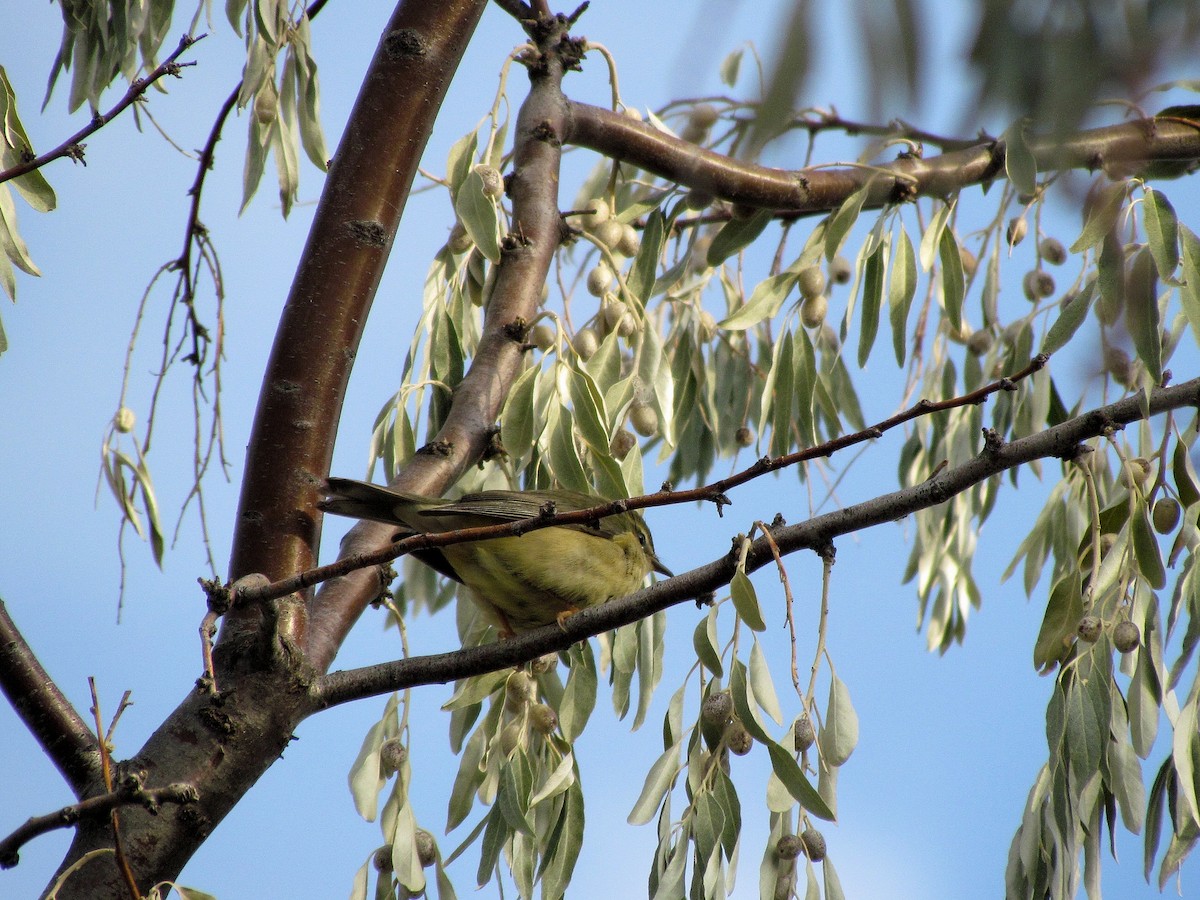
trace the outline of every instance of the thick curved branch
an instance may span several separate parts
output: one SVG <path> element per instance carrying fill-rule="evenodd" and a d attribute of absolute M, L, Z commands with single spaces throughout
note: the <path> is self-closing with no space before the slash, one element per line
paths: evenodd
<path fill-rule="evenodd" d="M 186 35 L 181 38 L 178 46 L 164 61 L 145 77 L 134 80 L 123 97 L 106 113 L 94 115 L 88 125 L 81 129 L 53 150 L 37 156 L 9 169 L 0 172 L 0 183 L 19 177 L 37 169 L 56 159 L 68 157 L 80 162 L 84 161 L 84 147 L 82 141 L 106 125 L 145 94 L 150 85 L 167 75 L 180 76 L 182 68 L 197 65 L 193 62 L 177 63 L 178 56 L 207 35 L 197 36 Z"/>
<path fill-rule="evenodd" d="M 282 317 L 262 385 L 249 446 L 230 565 L 231 580 L 253 572 L 277 576 L 313 565 L 321 520 L 313 511 L 317 489 L 328 468 L 350 369 L 415 173 L 446 91 L 487 0 L 436 2 L 400 2 L 380 41 L 335 156 Z M 258 613 L 233 612 L 225 620 L 222 638 L 255 633 L 262 622 Z"/>
<path fill-rule="evenodd" d="M 538 39 L 537 57 L 527 59 L 532 87 L 518 114 L 515 134 L 514 165 L 508 189 L 513 205 L 513 227 L 502 243 L 502 256 L 484 322 L 483 333 L 469 371 L 455 388 L 453 402 L 442 429 L 430 444 L 404 467 L 395 485 L 419 493 L 440 494 L 483 454 L 505 399 L 522 366 L 526 325 L 537 311 L 541 291 L 562 232 L 558 208 L 559 167 L 567 106 L 560 87 L 565 68 L 571 64 L 577 49 L 566 33 L 567 20 L 555 17 L 530 24 Z M 367 569 L 329 583 L 316 599 L 308 644 L 311 662 L 318 671 L 326 670 L 352 625 L 381 590 L 376 572 Z M 343 539 L 341 556 L 373 551 L 389 545 L 396 529 L 376 523 L 359 523 Z"/>
<path fill-rule="evenodd" d="M 742 162 L 681 140 L 609 110 L 572 101 L 567 142 L 586 147 L 681 184 L 701 189 L 730 202 L 802 215 L 836 210 L 854 191 L 871 184 L 864 206 L 875 207 L 923 196 L 942 196 L 1004 176 L 1004 143 L 992 142 L 927 158 L 904 158 L 877 166 L 822 169 L 783 170 Z M 1084 131 L 1064 139 L 1032 138 L 1029 143 L 1039 171 L 1075 168 L 1108 170 L 1128 175 L 1156 162 L 1195 166 L 1200 160 L 1200 122 L 1171 115 Z"/>
<path fill-rule="evenodd" d="M 552 625 L 527 632 L 508 640 L 460 651 L 405 659 L 363 668 L 332 673 L 318 680 L 314 688 L 317 707 L 323 708 L 408 687 L 446 682 L 515 665 L 552 651 L 566 649 L 574 643 L 714 591 L 728 584 L 736 571 L 736 557 L 730 555 L 626 597 L 570 616 L 561 627 Z M 969 461 L 952 466 L 927 481 L 793 525 L 771 529 L 771 539 L 782 553 L 824 548 L 837 537 L 888 522 L 937 505 L 1002 472 L 1041 458 L 1074 459 L 1082 442 L 1146 417 L 1141 394 L 1090 411 L 1039 433 L 1005 444 L 989 442 L 981 453 Z M 1200 406 L 1200 378 L 1176 386 L 1154 390 L 1149 403 L 1150 416 L 1189 406 Z M 775 563 L 769 539 L 754 540 L 745 560 L 747 572 Z"/>
<path fill-rule="evenodd" d="M 9 615 L 4 602 L 0 599 L 0 689 L 8 699 L 18 715 L 60 772 L 77 797 L 98 777 L 100 770 L 100 757 L 96 738 L 82 718 L 59 689 L 42 666 Z"/>

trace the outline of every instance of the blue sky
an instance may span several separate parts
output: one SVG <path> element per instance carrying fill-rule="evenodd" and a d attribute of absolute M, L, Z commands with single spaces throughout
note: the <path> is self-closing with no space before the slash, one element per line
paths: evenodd
<path fill-rule="evenodd" d="M 100 441 L 116 406 L 123 356 L 136 302 L 157 265 L 178 253 L 193 165 L 127 115 L 88 140 L 86 167 L 59 161 L 45 172 L 58 193 L 59 210 L 43 216 L 21 207 L 22 232 L 44 277 L 20 280 L 17 305 L 2 309 L 10 349 L 0 360 L 5 427 L 0 456 L 7 483 L 0 505 L 0 596 L 54 678 L 82 712 L 89 706 L 86 678 L 95 675 L 108 716 L 126 689 L 134 695 L 116 735 L 118 756 L 132 754 L 184 694 L 200 670 L 197 630 L 204 608 L 195 578 L 206 573 L 192 516 L 159 573 L 144 546 L 130 541 L 126 605 L 117 625 L 116 511 L 104 490 L 95 503 Z M 839 825 L 824 830 L 848 896 L 879 898 L 994 896 L 1002 889 L 1005 858 L 1031 782 L 1045 756 L 1044 706 L 1053 682 L 1036 676 L 1030 661 L 1043 606 L 999 578 L 1044 494 L 1028 473 L 984 529 L 976 574 L 985 598 L 962 646 L 941 657 L 926 653 L 912 589 L 899 584 L 908 551 L 903 521 L 840 542 L 831 597 L 830 652 L 860 714 L 861 742 L 839 777 Z M 355 815 L 344 777 L 383 701 L 365 701 L 305 721 L 285 755 L 231 814 L 186 869 L 180 881 L 223 897 L 341 896 L 350 889 L 351 874 L 379 842 L 378 828 Z M 228 292 L 225 426 L 233 483 L 209 485 L 210 519 L 219 563 L 227 556 L 242 456 L 263 365 L 322 181 L 319 172 L 303 169 L 300 205 L 281 222 L 270 171 L 254 204 L 238 218 L 245 119 L 228 127 L 201 213 L 221 252 Z M 589 795 L 587 839 L 570 898 L 643 895 L 654 842 L 653 828 L 625 825 L 646 770 L 661 748 L 660 723 L 670 692 L 686 671 L 697 610 L 687 603 L 670 611 L 664 691 L 640 732 L 613 720 L 604 693 L 577 753 Z M 610 48 L 619 62 L 624 100 L 643 109 L 717 90 L 717 63 L 746 39 L 770 49 L 779 6 L 706 0 L 700 3 L 595 3 L 579 31 Z M 416 315 L 425 268 L 452 221 L 444 195 L 434 191 L 411 201 L 358 359 L 332 469 L 355 478 L 365 472 L 371 422 L 397 381 Z M 706 508 L 650 512 L 660 556 L 679 572 L 726 552 L 731 536 L 779 510 L 797 521 L 809 507 L 806 490 L 786 474 L 737 493 L 723 520 Z M 25 126 L 40 149 L 56 144 L 84 122 L 66 117 L 64 83 L 43 116 L 36 114 L 59 36 L 58 7 L 0 0 L 0 58 L 17 90 Z M 374 4 L 332 4 L 313 27 L 327 136 L 332 150 L 389 6 Z M 201 63 L 151 99 L 151 112 L 184 147 L 200 146 L 216 108 L 240 75 L 240 43 L 221 20 L 188 57 Z M 490 8 L 454 84 L 427 154 L 428 168 L 441 169 L 449 145 L 477 123 L 492 101 L 500 61 L 522 36 L 505 16 Z M 0 704 L 0 833 L 73 799 L 9 708 Z M 967 111 L 971 84 L 960 65 L 965 28 L 958 3 L 938 6 L 928 100 L 921 110 L 887 109 L 937 131 L 1002 130 L 1004 121 L 977 122 Z M 412 746 L 419 819 L 439 835 L 456 760 L 447 753 L 442 687 L 415 691 L 419 731 Z M 845 18 L 830 14 L 806 100 L 866 119 L 870 107 Z M 178 426 L 159 428 L 153 462 L 160 502 L 173 528 L 191 452 L 187 388 L 177 383 L 165 401 L 183 414 Z M 745 808 L 738 897 L 754 897 L 767 813 L 754 810 L 769 767 L 764 753 L 732 760 Z M 60 832 L 25 847 L 19 868 L 0 873 L 0 894 L 32 897 L 62 855 L 68 836 Z M 849 504 L 893 487 L 901 436 L 880 439 L 838 493 Z M 400 655 L 395 636 L 368 613 L 348 641 L 335 667 L 362 665 Z M 764 642 L 782 692 L 788 651 L 778 581 L 767 571 L 756 580 L 770 623 Z M 1122 836 L 1120 867 L 1105 857 L 1106 885 L 1114 897 L 1158 896 L 1141 878 L 1140 841 Z M 879 352 L 857 380 L 868 407 L 883 415 L 899 403 L 900 375 Z M 787 565 L 800 608 L 815 623 L 821 569 L 815 557 L 794 556 Z M 455 647 L 452 618 L 410 622 L 414 654 Z M 566 87 L 578 99 L 608 102 L 603 68 L 596 59 Z M 472 895 L 473 860 L 453 868 L 461 897 Z M 1004 302 L 1020 303 L 1020 265 L 1008 268 Z M 325 558 L 332 558 L 344 524 L 328 521 Z M 133 376 L 146 386 L 153 352 L 147 352 Z M 1078 220 L 1064 219 L 1058 235 L 1069 244 Z M 578 155 L 567 171 L 577 178 L 590 162 Z"/>

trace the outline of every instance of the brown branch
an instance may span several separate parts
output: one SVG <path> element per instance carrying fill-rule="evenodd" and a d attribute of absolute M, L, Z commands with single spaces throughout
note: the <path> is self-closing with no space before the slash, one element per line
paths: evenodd
<path fill-rule="evenodd" d="M 1015 384 L 1043 368 L 1049 358 L 1039 354 L 1025 368 L 966 394 L 941 401 L 920 400 L 909 408 L 860 431 L 848 433 L 815 446 L 772 458 L 764 457 L 738 473 L 701 487 L 679 491 L 665 489 L 655 493 L 610 502 L 586 509 L 562 513 L 548 513 L 538 518 L 434 533 L 410 535 L 369 551 L 344 555 L 335 562 L 271 583 L 238 589 L 235 602 L 251 604 L 273 600 L 363 568 L 382 564 L 414 551 L 444 547 L 453 544 L 521 534 L 554 526 L 589 523 L 601 518 L 630 510 L 703 501 L 715 502 L 720 506 L 729 502 L 724 492 L 762 476 L 813 459 L 832 456 L 836 452 L 882 436 L 886 431 L 919 417 L 959 407 L 979 404 L 998 391 L 1014 390 Z M 221 586 L 204 585 L 210 596 Z M 393 534 L 397 528 L 385 525 Z"/>
<path fill-rule="evenodd" d="M 1004 144 L 998 140 L 928 158 L 905 157 L 879 166 L 788 170 L 776 169 L 742 162 L 684 141 L 609 110 L 572 101 L 567 142 L 589 148 L 690 188 L 698 188 L 731 202 L 798 215 L 809 215 L 837 209 L 855 191 L 870 184 L 865 207 L 874 208 L 923 196 L 943 197 L 969 186 L 986 183 L 1004 175 Z M 1193 165 L 1200 161 L 1200 122 L 1172 116 L 1148 119 L 1084 131 L 1064 138 L 1033 137 L 1028 140 L 1039 171 L 1078 168 L 1093 170 L 1103 168 L 1115 174 L 1131 174 L 1153 163 Z"/>
<path fill-rule="evenodd" d="M 717 590 L 730 582 L 736 569 L 736 557 L 732 554 L 626 597 L 584 610 L 566 619 L 562 626 L 551 625 L 525 632 L 505 641 L 443 654 L 415 657 L 326 675 L 314 685 L 316 706 L 323 708 L 418 685 L 443 683 L 516 665 L 550 652 L 563 650 L 575 643 Z M 967 462 L 952 466 L 922 483 L 792 525 L 772 528 L 771 536 L 781 553 L 827 548 L 837 536 L 858 532 L 938 505 L 973 486 L 1010 469 L 1043 458 L 1074 459 L 1082 442 L 1147 417 L 1142 393 L 1080 415 L 1044 431 L 1006 444 L 989 438 L 982 452 Z M 1200 378 L 1173 387 L 1156 389 L 1151 395 L 1147 414 L 1155 415 L 1179 408 L 1200 405 Z M 754 541 L 746 557 L 746 572 L 775 563 L 769 540 L 762 538 Z"/>
<path fill-rule="evenodd" d="M 511 232 L 503 240 L 501 258 L 483 326 L 483 332 L 469 371 L 454 389 L 454 401 L 441 430 L 427 447 L 406 465 L 395 484 L 413 492 L 440 494 L 483 454 L 492 433 L 491 427 L 523 365 L 525 349 L 522 341 L 525 325 L 535 316 L 554 253 L 561 240 L 561 221 L 558 211 L 559 167 L 566 106 L 560 85 L 565 70 L 576 63 L 580 47 L 567 36 L 568 22 L 559 17 L 524 24 L 537 42 L 537 52 L 526 59 L 532 87 L 518 114 L 514 138 L 513 172 L 507 182 L 513 210 Z M 350 628 L 381 589 L 376 572 L 365 570 L 328 585 L 314 602 L 315 618 L 310 624 L 309 659 L 317 671 L 326 671 Z M 391 546 L 394 529 L 377 523 L 362 523 L 346 535 L 342 545 L 344 556 Z"/>
<path fill-rule="evenodd" d="M 86 817 L 105 814 L 121 806 L 139 805 L 154 813 L 160 805 L 168 803 L 184 805 L 194 803 L 199 799 L 198 791 L 190 784 L 173 784 L 162 788 L 144 789 L 139 776 L 131 776 L 113 792 L 90 798 L 42 816 L 32 817 L 0 841 L 0 869 L 13 868 L 19 863 L 19 849 L 33 839 L 57 829 L 73 827 Z"/>
<path fill-rule="evenodd" d="M 97 739 L 79 714 L 58 688 L 41 664 L 9 615 L 4 602 L 0 599 L 0 687 L 18 715 L 64 778 L 76 797 L 82 796 L 85 789 L 99 776 L 100 762 Z"/>
<path fill-rule="evenodd" d="M 850 136 L 865 135 L 906 140 L 936 146 L 946 150 L 962 150 L 995 141 L 991 137 L 983 133 L 974 138 L 964 138 L 941 135 L 919 128 L 899 119 L 894 120 L 885 125 L 856 121 L 843 118 L 834 111 L 814 111 L 793 120 L 788 127 L 797 130 L 805 130 L 812 136 L 824 131 L 839 130 Z"/>
<path fill-rule="evenodd" d="M 351 365 L 422 154 L 447 87 L 486 4 L 485 0 L 404 0 L 387 25 L 335 155 L 280 322 L 262 385 L 248 450 L 230 566 L 232 579 L 258 571 L 275 577 L 313 565 L 321 521 L 312 509 L 321 477 L 327 472 Z M 252 641 L 262 624 L 259 612 L 233 613 L 225 619 L 215 661 L 219 670 L 223 652 L 237 645 L 229 640 L 240 636 Z M 297 622 L 297 640 L 303 645 L 306 622 Z"/>
<path fill-rule="evenodd" d="M 134 80 L 121 100 L 106 113 L 94 115 L 88 125 L 81 129 L 53 150 L 30 159 L 0 173 L 0 183 L 16 178 L 35 170 L 54 160 L 64 157 L 69 157 L 79 162 L 84 162 L 84 149 L 83 140 L 96 132 L 144 95 L 149 86 L 166 75 L 180 77 L 182 68 L 194 66 L 195 62 L 181 63 L 175 62 L 183 52 L 207 35 L 203 34 L 195 37 L 188 35 L 182 37 L 175 51 L 145 77 Z"/>

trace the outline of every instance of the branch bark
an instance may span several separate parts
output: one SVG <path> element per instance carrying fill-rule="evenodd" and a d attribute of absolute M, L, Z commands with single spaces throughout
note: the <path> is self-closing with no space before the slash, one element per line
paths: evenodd
<path fill-rule="evenodd" d="M 508 189 L 512 201 L 513 225 L 502 246 L 502 256 L 487 309 L 480 343 L 467 374 L 454 390 L 454 401 L 442 428 L 432 442 L 407 464 L 394 486 L 438 496 L 483 454 L 506 396 L 522 367 L 525 324 L 534 317 L 555 250 L 561 241 L 561 221 L 558 211 L 558 188 L 562 138 L 566 128 L 567 102 L 560 91 L 565 59 L 575 52 L 566 33 L 568 23 L 561 18 L 543 19 L 528 25 L 538 38 L 537 56 L 525 62 L 530 67 L 531 89 L 517 116 L 513 170 Z M 326 671 L 353 624 L 381 589 L 376 569 L 359 571 L 327 583 L 314 602 L 308 644 L 309 660 L 317 671 Z M 341 556 L 372 552 L 390 545 L 396 528 L 378 523 L 361 522 L 342 539 Z"/>
<path fill-rule="evenodd" d="M 406 0 L 399 4 L 385 29 L 331 167 L 301 261 L 283 312 L 262 386 L 250 441 L 230 566 L 231 580 L 254 572 L 276 577 L 313 566 L 321 519 L 313 510 L 318 487 L 327 473 L 351 365 L 420 160 L 448 86 L 487 0 Z M 225 617 L 216 657 L 218 668 L 233 637 L 251 639 L 262 623 L 256 611 L 240 610 Z"/>
<path fill-rule="evenodd" d="M 733 203 L 808 216 L 839 208 L 854 191 L 871 184 L 864 206 L 874 208 L 923 196 L 942 197 L 971 186 L 1004 176 L 1005 151 L 1003 142 L 994 141 L 926 158 L 902 158 L 880 166 L 785 170 L 738 161 L 658 131 L 651 126 L 602 108 L 572 101 L 567 140 L 678 183 L 703 190 Z M 1200 121 L 1168 115 L 1085 131 L 1066 138 L 1039 137 L 1029 141 L 1039 171 L 1076 168 L 1097 169 L 1128 175 L 1154 163 L 1200 165 Z"/>
<path fill-rule="evenodd" d="M 731 554 L 631 595 L 572 615 L 561 626 L 553 625 L 527 632 L 505 641 L 449 653 L 416 657 L 330 674 L 313 685 L 318 708 L 323 708 L 418 685 L 443 683 L 524 663 L 548 652 L 564 650 L 577 642 L 714 591 L 730 583 L 736 570 L 736 556 Z M 1042 432 L 999 446 L 988 446 L 973 459 L 951 467 L 925 482 L 789 526 L 773 529 L 770 537 L 754 541 L 746 557 L 746 572 L 774 564 L 771 539 L 782 554 L 825 548 L 837 537 L 896 520 L 920 510 L 939 505 L 974 485 L 1005 471 L 1041 458 L 1074 459 L 1082 442 L 1148 417 L 1139 394 L 1082 414 Z M 1155 390 L 1149 401 L 1149 416 L 1200 404 L 1200 378 L 1174 386 Z"/>

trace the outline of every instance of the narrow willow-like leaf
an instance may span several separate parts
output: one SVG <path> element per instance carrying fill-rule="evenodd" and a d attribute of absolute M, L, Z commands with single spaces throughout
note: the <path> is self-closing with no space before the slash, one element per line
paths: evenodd
<path fill-rule="evenodd" d="M 570 672 L 558 711 L 560 728 L 565 739 L 573 743 L 582 732 L 595 706 L 597 687 L 597 676 L 596 667 L 590 644 L 585 643 L 581 646 L 572 647 L 569 655 L 571 662 Z"/>
<path fill-rule="evenodd" d="M 1146 804 L 1145 788 L 1140 763 L 1124 732 L 1118 734 L 1114 728 L 1113 739 L 1108 748 L 1107 758 L 1112 781 L 1112 788 L 1118 802 L 1123 823 L 1127 830 L 1134 834 L 1140 833 L 1144 820 Z"/>
<path fill-rule="evenodd" d="M 481 855 L 479 865 L 477 869 L 477 885 L 481 887 L 490 880 L 497 864 L 504 845 L 508 841 L 509 833 L 504 817 L 499 809 L 494 807 L 489 813 L 486 819 L 487 825 L 484 831 L 481 846 Z"/>
<path fill-rule="evenodd" d="M 484 182 L 481 174 L 473 169 L 465 176 L 455 199 L 455 210 L 472 240 L 487 259 L 496 265 L 500 262 L 499 240 L 499 223 L 496 206 L 493 200 L 484 193 Z"/>
<path fill-rule="evenodd" d="M 901 227 L 889 275 L 888 294 L 889 317 L 892 331 L 893 343 L 897 364 L 903 367 L 906 357 L 907 331 L 907 320 L 917 284 L 915 257 L 912 243 L 906 231 Z"/>
<path fill-rule="evenodd" d="M 1099 187 L 1089 197 L 1087 218 L 1080 235 L 1070 247 L 1070 253 L 1080 253 L 1098 244 L 1108 235 L 1115 225 L 1127 192 L 1126 183 L 1120 182 Z"/>
<path fill-rule="evenodd" d="M 803 329 L 796 329 L 793 353 L 793 376 L 792 393 L 795 399 L 796 412 L 795 423 L 801 445 L 812 446 L 817 442 L 814 413 L 814 406 L 819 379 L 815 352 L 807 331 Z"/>
<path fill-rule="evenodd" d="M 1109 735 L 1111 675 L 1108 669 L 1111 647 L 1106 638 L 1101 639 L 1090 652 L 1078 658 L 1074 672 L 1070 673 L 1070 681 L 1066 694 L 1066 736 L 1068 757 L 1072 771 L 1082 783 L 1098 771 Z"/>
<path fill-rule="evenodd" d="M 679 760 L 679 744 L 668 747 L 650 768 L 636 803 L 626 819 L 631 824 L 645 824 L 651 820 L 667 792 L 671 790 L 671 784 L 682 765 Z"/>
<path fill-rule="evenodd" d="M 1066 639 L 1073 635 L 1083 613 L 1083 609 L 1078 577 L 1069 575 L 1056 582 L 1050 593 L 1042 623 L 1034 646 L 1033 659 L 1035 668 L 1042 673 L 1049 672 L 1066 651 Z"/>
<path fill-rule="evenodd" d="M 1150 525 L 1148 508 L 1140 503 L 1132 521 L 1132 537 L 1135 554 L 1140 572 L 1155 589 L 1162 589 L 1166 583 L 1166 575 L 1162 560 L 1158 543 Z"/>
<path fill-rule="evenodd" d="M 506 400 L 501 419 L 501 440 L 506 451 L 517 459 L 522 459 L 533 446 L 535 422 L 534 389 L 541 372 L 541 368 L 533 367 L 521 374 Z"/>
<path fill-rule="evenodd" d="M 540 874 L 543 900 L 560 900 L 564 897 L 576 865 L 582 845 L 584 833 L 584 796 L 577 778 L 567 791 L 560 816 L 548 843 Z M 449 900 L 440 896 L 438 900 Z"/>
<path fill-rule="evenodd" d="M 1143 204 L 1143 221 L 1146 231 L 1147 241 L 1156 266 L 1159 277 L 1164 280 L 1171 279 L 1179 263 L 1178 222 L 1174 208 L 1166 196 L 1159 191 L 1149 188 L 1145 193 Z"/>
<path fill-rule="evenodd" d="M 761 708 L 778 724 L 782 724 L 782 713 L 770 673 L 769 665 L 758 641 L 754 639 L 752 644 L 749 667 L 750 685 L 755 698 Z"/>
<path fill-rule="evenodd" d="M 746 665 L 736 658 L 731 661 L 729 688 L 737 716 L 753 738 L 761 743 L 770 744 L 772 740 L 760 715 L 749 686 Z"/>
<path fill-rule="evenodd" d="M 607 455 L 609 446 L 608 429 L 606 423 L 607 417 L 602 396 L 590 375 L 579 369 L 572 368 L 570 372 L 569 385 L 576 426 L 580 435 L 595 454 Z"/>
<path fill-rule="evenodd" d="M 825 900 L 846 900 L 845 894 L 835 869 L 830 859 L 827 856 L 822 863 L 823 874 L 824 878 Z"/>
<path fill-rule="evenodd" d="M 836 767 L 844 764 L 853 752 L 858 740 L 859 727 L 858 718 L 851 701 L 848 688 L 840 678 L 834 675 L 830 684 L 826 714 L 820 736 L 820 744 L 822 752 L 822 760 L 828 765 Z"/>
<path fill-rule="evenodd" d="M 1167 788 L 1168 784 L 1173 781 L 1174 774 L 1169 755 L 1164 761 L 1157 774 L 1152 786 L 1147 804 L 1146 822 L 1147 826 L 1144 841 L 1144 876 L 1148 883 L 1153 868 L 1161 836 Z"/>
<path fill-rule="evenodd" d="M 776 742 L 769 741 L 767 745 L 774 773 L 797 801 L 810 814 L 828 821 L 835 821 L 835 815 L 817 791 L 808 780 L 791 754 Z"/>
<path fill-rule="evenodd" d="M 714 607 L 696 627 L 693 634 L 693 645 L 699 660 L 714 676 L 719 677 L 723 676 L 723 668 L 717 643 L 716 620 L 716 608 Z"/>
<path fill-rule="evenodd" d="M 626 286 L 643 306 L 648 302 L 655 284 L 655 279 L 666 231 L 665 226 L 665 218 L 660 210 L 655 209 L 647 217 L 638 252 L 626 280 Z"/>
<path fill-rule="evenodd" d="M 393 693 L 385 704 L 385 708 L 380 720 L 373 724 L 365 736 L 358 755 L 349 772 L 348 781 L 355 807 L 365 821 L 374 821 L 378 810 L 378 796 L 385 782 L 380 770 L 379 751 L 384 740 L 396 732 L 394 719 L 398 703 L 398 695 Z"/>
<path fill-rule="evenodd" d="M 1031 195 L 1035 194 L 1037 169 L 1036 161 L 1025 138 L 1023 121 L 1019 121 L 1008 128 L 1001 137 L 1005 147 L 1005 168 L 1007 177 L 1021 193 Z"/>
<path fill-rule="evenodd" d="M 943 296 L 947 318 L 953 328 L 962 329 L 962 306 L 965 293 L 965 279 L 961 256 L 956 238 L 950 228 L 944 228 L 939 239 L 939 256 L 941 265 Z"/>
<path fill-rule="evenodd" d="M 739 570 L 735 573 L 730 585 L 733 602 L 739 617 L 746 625 L 754 631 L 764 631 L 766 627 L 759 602 L 753 584 L 743 571 Z"/>
<path fill-rule="evenodd" d="M 718 231 L 708 249 L 706 258 L 708 266 L 716 268 L 727 259 L 755 241 L 772 219 L 772 211 L 764 209 L 756 211 L 747 218 L 733 218 Z"/>
<path fill-rule="evenodd" d="M 795 285 L 797 277 L 794 273 L 786 271 L 765 279 L 756 286 L 746 304 L 718 324 L 720 328 L 737 331 L 745 330 L 777 314 L 784 301 Z"/>
<path fill-rule="evenodd" d="M 880 309 L 882 304 L 884 270 L 888 248 L 886 243 L 881 243 L 867 259 L 864 266 L 862 301 L 862 317 L 857 361 L 860 368 L 866 364 L 877 334 Z"/>
<path fill-rule="evenodd" d="M 1040 353 L 1053 354 L 1068 343 L 1087 316 L 1094 295 L 1095 283 L 1090 281 L 1078 294 L 1069 294 L 1061 303 L 1058 317 L 1044 335 Z"/>
<path fill-rule="evenodd" d="M 1145 365 L 1155 384 L 1161 383 L 1162 367 L 1161 323 L 1157 296 L 1154 260 L 1144 248 L 1136 254 L 1130 267 L 1126 296 L 1126 322 L 1139 358 Z"/>
<path fill-rule="evenodd" d="M 1195 782 L 1195 756 L 1200 748 L 1196 746 L 1200 740 L 1197 734 L 1197 710 L 1195 702 L 1186 702 L 1174 724 L 1172 747 L 1172 758 L 1176 772 L 1179 798 L 1185 808 L 1176 814 L 1178 820 L 1181 812 L 1185 812 L 1191 823 L 1184 823 L 1184 829 L 1194 831 L 1196 826 L 1200 826 L 1200 803 Z"/>
<path fill-rule="evenodd" d="M 771 422 L 772 428 L 770 444 L 770 452 L 774 455 L 784 455 L 792 448 L 793 402 L 793 393 L 794 385 L 793 372 L 794 340 L 793 333 L 788 331 L 777 342 L 778 355 L 776 364 L 779 370 L 775 385 L 772 403 L 773 414 Z"/>
<path fill-rule="evenodd" d="M 476 676 L 472 676 L 462 681 L 451 697 L 441 707 L 443 711 L 450 711 L 463 708 L 480 702 L 496 691 L 507 679 L 510 673 L 505 670 Z"/>
<path fill-rule="evenodd" d="M 452 145 L 448 154 L 446 175 L 450 188 L 452 201 L 456 200 L 461 186 L 471 171 L 476 152 L 478 139 L 477 132 L 473 131 L 460 138 Z"/>
<path fill-rule="evenodd" d="M 918 253 L 921 266 L 924 271 L 931 271 L 934 259 L 939 250 L 941 235 L 946 226 L 952 207 L 950 203 L 939 203 L 926 230 L 922 235 Z"/>
<path fill-rule="evenodd" d="M 734 87 L 737 81 L 741 63 L 744 52 L 744 48 L 739 48 L 726 56 L 719 67 L 719 76 L 724 84 L 729 87 Z"/>
<path fill-rule="evenodd" d="M 837 211 L 832 214 L 826 227 L 824 252 L 827 259 L 832 260 L 838 253 L 859 216 L 870 189 L 869 182 L 849 196 Z"/>
<path fill-rule="evenodd" d="M 1183 310 L 1196 341 L 1200 344 L 1200 238 L 1186 226 L 1181 226 L 1180 231 L 1183 269 L 1180 296 Z"/>
<path fill-rule="evenodd" d="M 1200 487 L 1195 476 L 1195 471 L 1191 464 L 1188 449 L 1183 441 L 1177 441 L 1172 459 L 1172 470 L 1173 478 L 1180 500 L 1184 507 L 1189 507 L 1200 500 Z"/>

